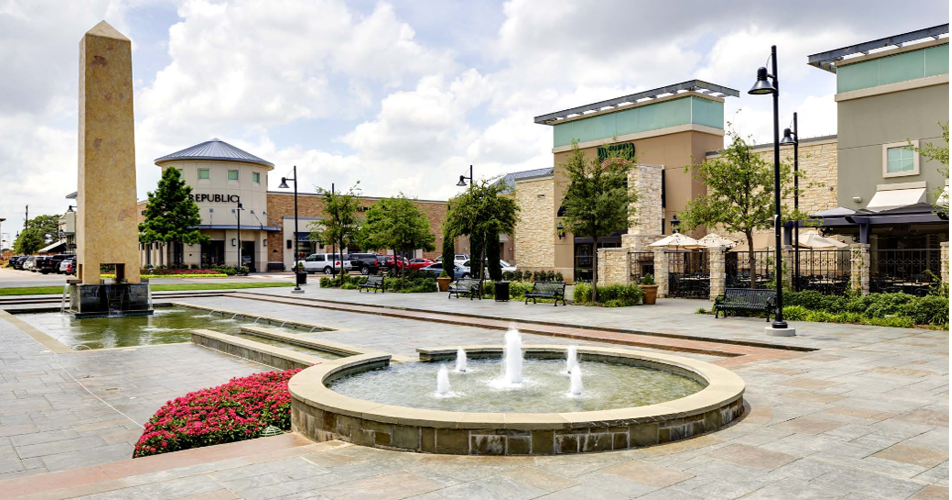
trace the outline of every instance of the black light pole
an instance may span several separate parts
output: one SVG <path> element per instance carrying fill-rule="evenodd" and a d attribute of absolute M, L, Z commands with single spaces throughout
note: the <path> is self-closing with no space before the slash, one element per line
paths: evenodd
<path fill-rule="evenodd" d="M 240 218 L 240 214 L 243 209 L 242 203 L 239 201 L 237 204 L 236 212 L 237 216 L 237 235 L 238 259 L 237 268 L 241 269 L 240 268 L 242 264 L 242 250 L 241 239 Z"/>
<path fill-rule="evenodd" d="M 774 155 L 774 200 L 775 210 L 774 219 L 775 237 L 776 301 L 777 307 L 775 320 L 772 324 L 773 329 L 787 329 L 789 325 L 783 320 L 782 311 L 783 305 L 782 294 L 783 268 L 782 264 L 781 211 L 780 162 L 779 99 L 779 89 L 777 53 L 775 44 L 771 49 L 771 57 L 772 73 L 768 74 L 767 70 L 764 66 L 757 70 L 757 80 L 748 93 L 752 95 L 760 95 L 773 94 L 773 133 Z M 772 84 L 768 79 L 772 79 Z"/>
<path fill-rule="evenodd" d="M 298 276 L 299 270 L 298 264 L 299 252 L 299 241 L 297 233 L 298 231 L 298 212 L 297 181 L 296 164 L 293 168 L 293 178 L 282 177 L 281 183 L 277 188 L 288 189 L 287 180 L 292 180 L 294 183 L 293 193 L 294 213 L 294 229 L 293 233 L 294 239 L 294 246 L 293 267 L 295 278 L 295 287 L 292 293 L 303 293 L 303 290 L 300 288 Z"/>
<path fill-rule="evenodd" d="M 466 181 L 468 179 L 471 192 L 473 188 L 473 165 L 471 164 L 469 168 L 469 176 L 461 175 L 460 174 L 459 181 L 456 186 L 463 187 L 467 186 Z M 480 269 L 480 274 L 479 278 L 482 279 L 482 273 L 481 275 L 482 268 L 481 264 L 477 264 L 479 271 Z M 472 239 L 472 235 L 470 235 L 470 252 L 472 252 Z M 473 259 L 472 253 L 470 255 L 470 260 L 471 264 L 475 263 Z M 472 273 L 472 265 L 470 270 Z"/>
<path fill-rule="evenodd" d="M 797 119 L 797 113 L 793 112 L 793 129 L 785 129 L 783 139 L 779 142 L 784 145 L 789 144 L 793 144 L 794 150 L 794 210 L 798 215 L 798 199 L 799 195 L 798 182 L 798 149 L 799 141 Z M 795 219 L 794 222 L 795 231 L 794 236 L 794 251 L 795 255 L 794 276 L 794 289 L 800 292 L 800 269 L 799 246 L 799 219 Z"/>

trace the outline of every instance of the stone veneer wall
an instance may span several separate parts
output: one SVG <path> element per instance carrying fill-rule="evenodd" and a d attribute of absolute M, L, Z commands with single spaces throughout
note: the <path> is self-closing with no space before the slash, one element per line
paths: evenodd
<path fill-rule="evenodd" d="M 662 233 L 661 222 L 664 216 L 661 204 L 662 194 L 662 173 L 663 167 L 655 165 L 649 165 L 639 164 L 629 171 L 628 179 L 629 187 L 634 189 L 638 197 L 635 206 L 635 212 L 630 221 L 628 233 L 633 235 L 638 234 L 657 235 Z"/>
<path fill-rule="evenodd" d="M 662 298 L 667 297 L 669 292 L 668 281 L 668 256 L 665 248 L 654 248 L 654 258 L 655 282 L 658 286 L 657 297 Z"/>
<path fill-rule="evenodd" d="M 850 286 L 851 290 L 861 292 L 864 296 L 870 293 L 869 283 L 870 267 L 870 244 L 855 243 L 850 245 L 850 263 L 851 267 Z"/>
<path fill-rule="evenodd" d="M 709 299 L 713 301 L 718 296 L 724 294 L 726 287 L 726 255 L 727 247 L 717 247 L 713 248 L 709 248 L 707 252 L 709 261 L 710 290 Z"/>
<path fill-rule="evenodd" d="M 628 248 L 603 248 L 598 250 L 598 284 L 602 286 L 614 284 L 629 284 L 631 275 L 630 270 L 630 254 Z"/>
<path fill-rule="evenodd" d="M 949 250 L 949 242 L 940 242 L 941 254 L 941 278 L 944 283 L 949 283 L 949 270 L 950 264 L 949 259 L 950 255 Z"/>
<path fill-rule="evenodd" d="M 520 219 L 515 228 L 515 261 L 520 270 L 549 270 L 555 268 L 555 240 L 556 236 L 555 211 L 555 184 L 553 176 L 543 178 L 520 181 L 516 183 L 515 200 L 520 208 Z"/>

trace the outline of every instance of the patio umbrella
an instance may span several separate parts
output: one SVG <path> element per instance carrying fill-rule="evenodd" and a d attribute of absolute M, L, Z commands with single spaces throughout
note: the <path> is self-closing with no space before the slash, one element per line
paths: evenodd
<path fill-rule="evenodd" d="M 834 239 L 821 236 L 815 231 L 809 231 L 800 235 L 799 246 L 802 247 L 814 249 L 829 249 L 848 248 L 847 244 Z"/>
<path fill-rule="evenodd" d="M 699 244 L 709 248 L 724 247 L 731 248 L 737 245 L 737 242 L 723 237 L 715 233 L 711 233 L 697 241 Z"/>
<path fill-rule="evenodd" d="M 650 244 L 649 247 L 669 247 L 689 249 L 694 249 L 705 248 L 698 241 L 688 236 L 679 233 L 675 233 Z"/>

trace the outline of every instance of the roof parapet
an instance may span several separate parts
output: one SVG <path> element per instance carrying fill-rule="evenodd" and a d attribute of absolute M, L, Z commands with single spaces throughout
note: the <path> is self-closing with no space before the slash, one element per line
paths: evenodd
<path fill-rule="evenodd" d="M 949 33 L 949 23 L 945 24 L 878 39 L 815 54 L 808 56 L 808 64 L 829 72 L 836 73 L 836 63 L 843 60 L 848 56 L 854 56 L 858 54 L 867 55 L 874 50 L 889 47 L 902 47 L 903 43 L 931 38 L 938 39 L 943 35 Z"/>

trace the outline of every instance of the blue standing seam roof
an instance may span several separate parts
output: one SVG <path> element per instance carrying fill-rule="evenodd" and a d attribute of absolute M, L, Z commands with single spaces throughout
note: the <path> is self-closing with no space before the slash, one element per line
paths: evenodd
<path fill-rule="evenodd" d="M 237 161 L 257 164 L 265 166 L 274 167 L 274 164 L 262 159 L 216 138 L 156 159 L 156 163 L 163 161 L 176 160 L 208 160 Z"/>
<path fill-rule="evenodd" d="M 549 167 L 547 168 L 543 168 L 509 173 L 504 176 L 497 182 L 507 184 L 507 189 L 503 192 L 510 193 L 514 192 L 515 182 L 520 179 L 549 175 L 554 173 L 554 167 Z"/>

